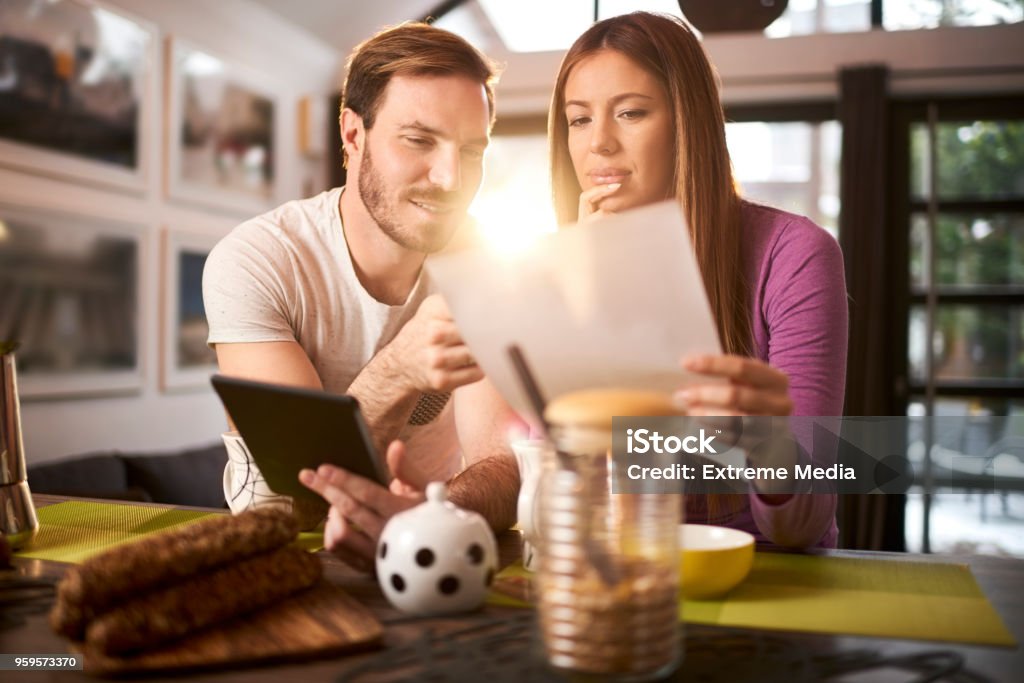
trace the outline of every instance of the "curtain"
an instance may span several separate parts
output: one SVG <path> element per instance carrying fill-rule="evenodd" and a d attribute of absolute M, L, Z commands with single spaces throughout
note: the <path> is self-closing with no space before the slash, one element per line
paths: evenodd
<path fill-rule="evenodd" d="M 849 416 L 893 415 L 902 412 L 893 382 L 898 375 L 896 355 L 906 351 L 892 348 L 895 326 L 908 324 L 901 316 L 894 293 L 905 291 L 908 266 L 904 250 L 899 248 L 899 239 L 906 239 L 907 225 L 888 225 L 891 135 L 887 66 L 865 65 L 840 70 L 838 117 L 842 126 L 840 242 L 844 253 L 850 308 L 850 340 L 848 357 L 845 414 Z M 905 495 L 864 494 L 839 496 L 840 548 L 905 551 L 904 526 Z"/>

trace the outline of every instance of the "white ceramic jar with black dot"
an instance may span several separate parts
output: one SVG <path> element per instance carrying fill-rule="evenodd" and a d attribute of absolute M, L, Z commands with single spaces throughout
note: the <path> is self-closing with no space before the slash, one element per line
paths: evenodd
<path fill-rule="evenodd" d="M 376 565 L 378 580 L 387 599 L 402 612 L 418 615 L 436 615 L 467 611 L 477 608 L 483 603 L 497 569 L 498 556 L 495 538 L 484 518 L 479 514 L 459 508 L 447 500 L 445 485 L 436 481 L 427 487 L 427 500 L 420 505 L 395 515 L 384 528 L 377 546 Z"/>

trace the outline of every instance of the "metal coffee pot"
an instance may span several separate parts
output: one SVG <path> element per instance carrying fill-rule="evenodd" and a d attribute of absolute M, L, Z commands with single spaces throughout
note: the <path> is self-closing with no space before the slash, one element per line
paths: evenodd
<path fill-rule="evenodd" d="M 39 525 L 28 484 L 21 429 L 20 412 L 15 366 L 14 351 L 17 345 L 13 343 L 0 341 L 0 527 L 9 545 L 15 550 L 30 542 L 38 531 Z"/>

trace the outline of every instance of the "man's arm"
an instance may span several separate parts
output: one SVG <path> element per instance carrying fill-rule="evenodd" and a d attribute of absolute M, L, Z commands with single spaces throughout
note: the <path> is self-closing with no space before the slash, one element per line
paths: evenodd
<path fill-rule="evenodd" d="M 240 378 L 312 389 L 322 389 L 322 382 L 306 353 L 296 341 L 281 341 L 277 342 L 243 343 L 224 343 L 215 345 L 219 369 L 222 374 Z"/>
<path fill-rule="evenodd" d="M 240 378 L 312 389 L 322 389 L 322 382 L 306 353 L 296 341 L 280 341 L 275 342 L 241 343 L 223 343 L 215 345 L 219 369 L 223 374 Z"/>
<path fill-rule="evenodd" d="M 378 452 L 385 453 L 390 442 L 399 436 L 422 393 L 443 393 L 479 380 L 483 375 L 463 341 L 445 304 L 439 296 L 433 295 L 423 301 L 414 317 L 407 322 L 391 342 L 382 348 L 359 373 L 346 392 L 357 398 Z"/>
<path fill-rule="evenodd" d="M 405 378 L 390 346 L 384 346 L 359 373 L 348 388 L 347 393 L 357 399 L 373 440 L 376 452 L 384 453 L 389 443 L 396 438 L 407 422 L 420 394 Z"/>
<path fill-rule="evenodd" d="M 526 426 L 498 393 L 491 382 L 486 379 L 460 388 L 454 394 L 456 424 L 460 443 L 469 465 L 449 483 L 449 497 L 456 505 L 481 513 L 496 532 L 506 530 L 516 522 L 516 504 L 520 486 L 518 466 L 510 446 L 510 436 L 515 433 L 526 433 Z"/>
<path fill-rule="evenodd" d="M 480 512 L 495 531 L 502 531 L 514 524 L 519 486 L 518 466 L 508 444 L 510 434 L 524 430 L 525 426 L 486 379 L 460 388 L 455 394 L 456 422 L 463 450 L 471 465 L 449 482 L 449 497 L 456 505 Z M 422 502 L 424 496 L 418 489 L 421 482 L 412 483 L 412 477 L 403 475 L 408 463 L 403 442 L 395 441 L 388 446 L 386 460 L 396 478 L 389 489 L 339 468 L 329 465 L 300 473 L 300 481 L 331 504 L 325 535 L 325 547 L 356 568 L 369 571 L 372 566 L 374 550 L 383 527 L 394 514 Z"/>
<path fill-rule="evenodd" d="M 298 343 L 293 341 L 250 343 L 224 343 L 215 345 L 220 371 L 226 375 L 259 381 L 313 389 L 322 389 L 322 383 L 310 360 Z M 231 509 L 236 512 L 254 505 L 258 501 L 265 504 L 274 499 L 289 502 L 303 529 L 312 528 L 323 519 L 325 511 L 321 506 L 275 494 L 266 484 L 254 482 L 253 470 L 257 468 L 240 437 L 234 433 L 235 427 L 228 415 L 229 432 L 223 436 L 228 451 L 227 480 L 230 484 L 225 487 L 225 497 Z M 252 481 L 251 489 L 242 483 Z"/>

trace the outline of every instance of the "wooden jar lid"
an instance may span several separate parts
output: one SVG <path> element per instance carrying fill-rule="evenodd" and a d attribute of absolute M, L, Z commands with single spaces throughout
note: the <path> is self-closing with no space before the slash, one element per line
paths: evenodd
<path fill-rule="evenodd" d="M 560 396 L 549 404 L 545 411 L 545 419 L 549 424 L 560 426 L 590 427 L 610 430 L 613 416 L 669 416 L 686 414 L 682 410 L 674 405 L 669 394 L 649 390 L 600 388 L 577 391 Z"/>

